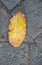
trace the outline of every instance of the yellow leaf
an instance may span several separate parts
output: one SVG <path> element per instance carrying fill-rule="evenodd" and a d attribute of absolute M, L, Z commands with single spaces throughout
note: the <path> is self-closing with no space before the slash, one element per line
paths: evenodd
<path fill-rule="evenodd" d="M 9 29 L 8 34 L 9 43 L 13 46 L 15 47 L 19 47 L 22 43 L 26 36 L 26 19 L 23 13 L 21 12 L 17 12 L 19 13 L 15 13 L 17 14 L 11 18 L 10 21 L 8 28 Z"/>

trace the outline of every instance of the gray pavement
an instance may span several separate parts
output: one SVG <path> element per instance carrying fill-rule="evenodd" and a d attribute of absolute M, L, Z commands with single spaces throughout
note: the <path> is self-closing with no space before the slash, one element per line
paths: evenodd
<path fill-rule="evenodd" d="M 11 15 L 15 15 L 15 14 L 17 10 L 17 8 L 14 9 L 14 7 L 21 1 L 19 0 L 0 0 L 0 60 L 0 65 L 42 65 L 42 35 L 40 35 L 36 40 L 36 44 L 39 46 L 37 46 L 34 44 L 33 43 L 30 47 L 28 44 L 29 43 L 24 43 L 24 42 L 28 41 L 29 38 L 27 33 L 27 36 L 22 45 L 18 48 L 15 48 L 11 46 L 8 42 L 5 42 L 6 41 L 8 41 L 7 33 L 8 31 L 8 26 L 9 20 L 11 16 Z M 28 33 L 32 34 L 32 36 L 36 35 L 39 31 L 42 31 L 42 0 L 24 0 L 24 1 L 21 5 L 22 12 L 26 15 L 26 18 L 27 22 L 26 20 L 27 25 L 27 29 Z M 1 42 L 1 41 L 5 41 L 3 42 Z"/>

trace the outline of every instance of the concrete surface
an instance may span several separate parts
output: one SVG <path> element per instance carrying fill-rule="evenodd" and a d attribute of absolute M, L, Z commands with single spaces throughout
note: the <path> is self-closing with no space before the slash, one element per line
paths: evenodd
<path fill-rule="evenodd" d="M 15 48 L 10 45 L 9 43 L 5 43 L 1 42 L 2 41 L 8 41 L 7 34 L 8 30 L 8 26 L 9 20 L 11 16 L 10 15 L 6 10 L 8 8 L 10 10 L 12 10 L 12 8 L 21 0 L 1 0 L 0 2 L 0 65 L 42 65 L 42 40 L 42 35 L 38 37 L 40 38 L 36 39 L 36 44 L 39 45 L 39 46 L 41 49 L 40 49 L 34 44 L 31 45 L 31 49 L 29 49 L 29 45 L 25 43 L 22 44 L 19 48 Z M 28 33 L 29 33 L 33 35 L 32 36 L 36 35 L 39 31 L 42 31 L 42 0 L 24 0 L 24 1 L 21 5 L 22 10 L 25 15 L 26 15 L 26 18 L 27 22 L 26 20 L 27 25 L 27 29 Z M 15 14 L 17 10 L 17 9 L 16 7 L 14 11 L 14 8 L 13 11 L 11 13 L 11 15 L 15 15 Z M 28 41 L 29 37 L 28 39 L 28 34 L 27 35 L 27 36 L 25 40 L 23 41 Z M 29 57 L 29 52 L 31 55 L 31 57 Z M 4 3 L 4 5 L 1 4 Z M 3 7 L 7 6 L 6 7 L 6 8 Z"/>

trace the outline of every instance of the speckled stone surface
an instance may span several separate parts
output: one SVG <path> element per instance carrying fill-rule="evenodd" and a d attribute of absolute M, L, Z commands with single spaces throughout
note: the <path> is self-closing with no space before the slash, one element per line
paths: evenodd
<path fill-rule="evenodd" d="M 29 38 L 27 33 L 27 36 L 24 41 L 23 43 L 19 48 L 15 48 L 11 46 L 8 42 L 6 43 L 4 43 L 5 41 L 9 41 L 8 40 L 8 35 L 7 37 L 8 27 L 9 20 L 12 14 L 13 15 L 15 15 L 16 14 L 17 8 L 14 9 L 12 8 L 21 0 L 1 0 L 8 9 L 12 10 L 13 9 L 13 11 L 11 11 L 11 15 L 9 14 L 10 13 L 6 11 L 4 7 L 4 6 L 1 5 L 1 1 L 0 4 L 0 61 L 0 65 L 42 65 L 42 35 L 41 35 L 36 39 L 36 43 L 40 48 L 40 49 L 34 44 L 31 45 L 31 50 L 29 47 L 28 43 L 24 43 L 24 42 L 28 41 Z M 42 31 L 42 0 L 24 0 L 24 1 L 21 5 L 22 12 L 26 15 L 26 18 L 27 22 L 26 20 L 27 25 L 27 29 L 28 33 L 32 34 L 32 36 L 36 35 L 39 31 Z M 29 57 L 29 52 L 31 55 L 31 57 Z M 2 41 L 4 41 L 4 42 L 1 42 Z"/>
<path fill-rule="evenodd" d="M 15 48 L 8 44 L 9 43 L 4 44 L 6 43 L 2 43 L 1 45 L 0 43 L 0 65 L 15 65 L 13 64 L 18 65 L 27 65 L 27 55 L 28 49 L 26 45 L 27 44 L 24 44 L 20 47 L 19 48 Z"/>
<path fill-rule="evenodd" d="M 7 40 L 7 33 L 8 29 L 7 26 L 8 28 L 9 18 L 10 17 L 9 14 L 2 8 L 0 8 L 0 22 L 1 32 L 0 30 L 1 34 L 1 38 L 4 40 Z"/>
<path fill-rule="evenodd" d="M 13 7 L 21 0 L 1 0 L 7 8 L 11 10 L 12 8 L 13 10 Z"/>

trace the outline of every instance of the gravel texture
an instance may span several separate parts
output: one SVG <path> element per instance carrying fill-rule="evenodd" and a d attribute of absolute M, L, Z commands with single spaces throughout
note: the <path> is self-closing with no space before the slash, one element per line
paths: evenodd
<path fill-rule="evenodd" d="M 0 2 L 0 61 L 0 65 L 42 65 L 42 35 L 40 35 L 36 40 L 36 44 L 39 46 L 37 46 L 34 44 L 30 45 L 32 46 L 28 45 L 28 43 L 24 43 L 24 42 L 29 41 L 27 40 L 31 38 L 28 37 L 28 33 L 27 35 L 27 36 L 24 41 L 23 43 L 19 48 L 15 48 L 11 46 L 8 42 L 6 44 L 5 40 L 6 41 L 8 41 L 7 33 L 8 31 L 8 26 L 9 20 L 12 14 L 13 15 L 15 15 L 17 10 L 17 8 L 13 9 L 13 7 L 17 5 L 17 3 L 21 0 L 1 0 Z M 26 15 L 26 18 L 27 22 L 26 20 L 27 26 L 27 30 L 29 34 L 30 33 L 33 37 L 35 35 L 40 31 L 42 31 L 42 0 L 24 0 L 24 1 L 21 5 L 22 12 Z M 11 11 L 11 14 L 8 12 L 7 11 L 8 8 L 8 11 Z M 3 41 L 5 42 L 1 42 L 2 41 Z M 3 4 L 5 5 L 2 5 Z"/>

